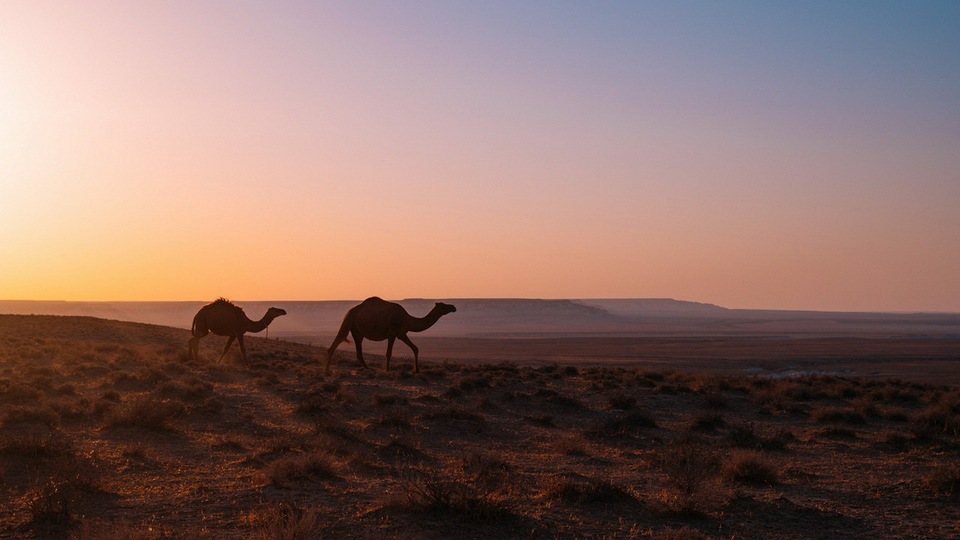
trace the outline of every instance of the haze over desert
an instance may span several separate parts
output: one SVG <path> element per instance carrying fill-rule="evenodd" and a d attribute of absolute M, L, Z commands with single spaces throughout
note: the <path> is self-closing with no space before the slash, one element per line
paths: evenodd
<path fill-rule="evenodd" d="M 0 538 L 127 539 L 504 538 L 691 539 L 960 538 L 960 69 L 960 2 L 941 0 L 897 2 L 652 0 L 640 2 L 483 1 L 234 2 L 9 0 L 0 3 Z"/>

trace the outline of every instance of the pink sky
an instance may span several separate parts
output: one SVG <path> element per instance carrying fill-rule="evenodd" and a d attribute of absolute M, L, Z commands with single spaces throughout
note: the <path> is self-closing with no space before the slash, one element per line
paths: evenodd
<path fill-rule="evenodd" d="M 561 3 L 557 2 L 262 2 L 13 2 L 0 4 L 0 277 L 0 298 L 77 300 L 336 299 L 427 297 L 669 297 L 737 308 L 960 311 L 960 7 L 952 1 L 894 4 L 726 2 Z"/>

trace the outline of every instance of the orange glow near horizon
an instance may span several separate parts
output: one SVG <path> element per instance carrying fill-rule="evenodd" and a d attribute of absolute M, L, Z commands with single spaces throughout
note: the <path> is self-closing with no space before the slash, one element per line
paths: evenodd
<path fill-rule="evenodd" d="M 40 1 L 0 7 L 0 69 L 9 75 L 0 87 L 0 299 L 69 300 L 202 300 L 221 296 L 249 300 L 507 297 L 554 298 L 667 297 L 739 308 L 960 312 L 960 212 L 960 138 L 955 121 L 960 101 L 946 67 L 960 65 L 959 9 L 890 8 L 887 18 L 814 6 L 756 6 L 756 28 L 717 5 L 696 13 L 667 5 L 574 6 L 565 11 L 495 2 L 485 6 L 371 7 L 280 2 L 222 10 L 202 4 L 95 4 L 84 8 Z M 781 10 L 809 10 L 804 17 L 785 17 Z"/>

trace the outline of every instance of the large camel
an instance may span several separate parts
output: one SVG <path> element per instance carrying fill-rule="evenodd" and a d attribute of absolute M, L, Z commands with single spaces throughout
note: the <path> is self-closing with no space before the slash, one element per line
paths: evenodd
<path fill-rule="evenodd" d="M 410 347 L 414 354 L 415 362 L 414 372 L 419 372 L 418 348 L 407 336 L 408 332 L 421 332 L 433 326 L 442 316 L 457 311 L 453 305 L 438 302 L 423 319 L 410 316 L 400 304 L 385 301 L 378 297 L 371 297 L 349 310 L 345 316 L 338 333 L 327 353 L 325 372 L 329 375 L 331 361 L 338 346 L 347 339 L 347 333 L 351 334 L 355 343 L 358 361 L 363 368 L 367 367 L 362 355 L 362 340 L 367 339 L 375 341 L 387 340 L 386 361 L 386 370 L 389 370 L 394 340 L 399 339 Z"/>
<path fill-rule="evenodd" d="M 276 318 L 286 314 L 286 310 L 270 307 L 260 321 L 253 321 L 246 316 L 242 309 L 224 298 L 221 298 L 202 307 L 195 316 L 192 326 L 192 336 L 189 341 L 190 356 L 194 360 L 198 359 L 199 340 L 211 332 L 216 335 L 227 336 L 228 340 L 217 362 L 221 361 L 226 354 L 235 339 L 239 342 L 242 357 L 246 363 L 247 359 L 243 337 L 245 333 L 256 333 L 264 330 Z"/>

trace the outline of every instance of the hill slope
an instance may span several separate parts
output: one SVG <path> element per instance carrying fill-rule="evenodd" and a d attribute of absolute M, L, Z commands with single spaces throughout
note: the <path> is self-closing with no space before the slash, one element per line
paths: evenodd
<path fill-rule="evenodd" d="M 373 357 L 374 371 L 355 371 L 351 353 L 339 355 L 332 377 L 319 375 L 320 350 L 305 345 L 250 337 L 250 364 L 241 364 L 234 353 L 222 364 L 213 364 L 224 338 L 204 338 L 199 363 L 186 358 L 186 330 L 77 317 L 0 316 L 0 537 L 148 538 L 327 537 L 349 538 L 632 537 L 736 538 L 945 537 L 957 534 L 960 512 L 955 500 L 960 452 L 960 393 L 954 388 L 830 377 L 777 380 L 610 368 L 426 365 L 419 375 L 405 365 L 387 374 Z"/>

